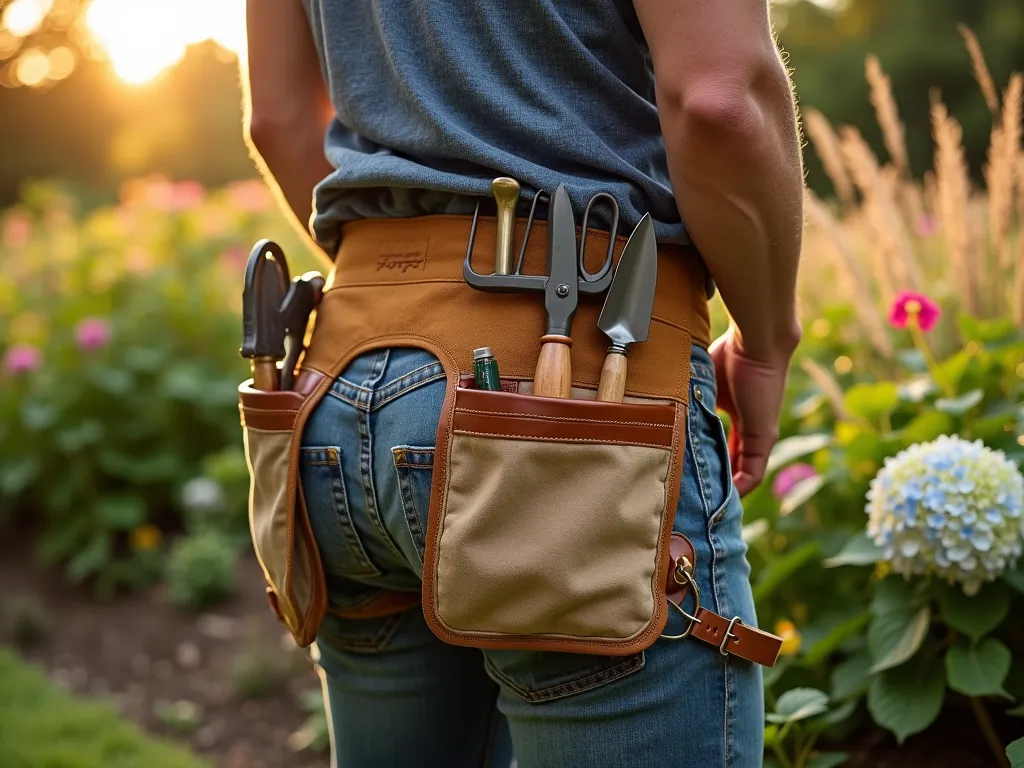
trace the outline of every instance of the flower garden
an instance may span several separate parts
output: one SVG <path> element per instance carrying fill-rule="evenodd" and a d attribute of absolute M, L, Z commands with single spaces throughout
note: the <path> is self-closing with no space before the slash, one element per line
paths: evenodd
<path fill-rule="evenodd" d="M 866 69 L 888 156 L 878 159 L 855 129 L 835 127 L 813 109 L 804 112 L 805 131 L 834 184 L 834 199 L 808 195 L 801 293 L 804 339 L 792 367 L 780 441 L 771 458 L 769 479 L 745 500 L 745 531 L 760 623 L 785 637 L 782 662 L 766 673 L 766 763 L 786 768 L 897 764 L 1024 765 L 1024 673 L 1024 487 L 1024 156 L 1021 147 L 1022 76 L 991 96 L 993 136 L 982 183 L 968 177 L 957 121 L 933 98 L 934 169 L 921 181 L 909 174 L 901 121 L 885 75 L 873 58 Z M 149 621 L 166 635 L 161 658 L 128 645 L 103 662 L 135 670 L 105 692 L 61 678 L 65 688 L 110 698 L 125 716 L 229 765 L 258 765 L 259 758 L 231 751 L 233 742 L 256 739 L 262 717 L 290 725 L 267 737 L 265 765 L 323 765 L 324 725 L 309 665 L 273 644 L 228 652 L 225 637 L 281 636 L 265 609 L 246 529 L 247 476 L 237 419 L 236 385 L 249 374 L 238 353 L 242 269 L 251 244 L 266 236 L 281 243 L 298 270 L 317 267 L 261 182 L 247 181 L 210 191 L 195 183 L 146 178 L 123 184 L 117 204 L 88 208 L 55 183 L 26 186 L 21 202 L 0 215 L 0 369 L 0 512 L 7 576 L 20 579 L 1 607 L 4 637 L 60 679 L 67 664 L 46 648 L 76 634 L 73 614 L 101 616 L 129 638 Z M 164 664 L 224 683 L 220 692 L 175 688 Z M 132 691 L 138 680 L 163 678 L 169 692 Z M 71 615 L 57 613 L 47 595 L 61 595 Z M 83 644 L 100 643 L 101 634 L 83 633 Z M 252 717 L 222 714 L 248 707 Z"/>

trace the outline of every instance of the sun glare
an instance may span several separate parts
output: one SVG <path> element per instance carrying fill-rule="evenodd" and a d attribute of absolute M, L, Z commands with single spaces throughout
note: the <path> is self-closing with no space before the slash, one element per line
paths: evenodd
<path fill-rule="evenodd" d="M 190 45 L 211 40 L 232 53 L 238 53 L 244 43 L 244 0 L 101 0 L 93 0 L 86 13 L 85 19 L 88 30 L 110 59 L 115 73 L 126 82 L 137 85 L 147 83 L 182 59 Z"/>

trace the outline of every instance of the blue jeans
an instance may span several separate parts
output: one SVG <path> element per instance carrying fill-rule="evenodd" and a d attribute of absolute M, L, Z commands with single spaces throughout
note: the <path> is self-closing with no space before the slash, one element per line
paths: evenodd
<path fill-rule="evenodd" d="M 744 767 L 762 764 L 763 698 L 760 667 L 694 640 L 659 640 L 644 653 L 624 658 L 534 651 L 484 651 L 444 644 L 429 631 L 419 608 L 403 614 L 356 621 L 327 612 L 315 646 L 331 726 L 335 765 L 341 768 L 509 766 L 514 752 L 519 768 L 617 768 L 621 766 Z M 326 573 L 330 605 L 341 608 L 367 600 L 380 588 L 420 591 L 435 436 L 447 381 L 439 361 L 424 350 L 392 349 L 366 353 L 349 364 L 309 419 L 303 435 L 300 474 L 312 525 Z M 724 429 L 714 410 L 716 383 L 708 352 L 694 347 L 685 468 L 674 528 L 692 540 L 697 556 L 696 576 L 705 604 L 722 615 L 755 624 L 746 549 L 741 537 L 741 506 L 731 481 Z M 673 610 L 665 634 L 679 633 L 686 625 Z"/>

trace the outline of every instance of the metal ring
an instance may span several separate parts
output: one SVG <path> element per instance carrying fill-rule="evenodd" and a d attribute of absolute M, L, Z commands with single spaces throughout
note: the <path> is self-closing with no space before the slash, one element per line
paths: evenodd
<path fill-rule="evenodd" d="M 684 581 L 679 583 L 688 584 L 692 590 L 695 605 L 693 615 L 689 614 L 679 605 L 671 601 L 667 601 L 669 605 L 677 610 L 689 622 L 686 629 L 683 633 L 676 635 L 661 634 L 660 637 L 669 640 L 676 640 L 683 639 L 689 636 L 694 626 L 702 624 L 701 620 L 697 618 L 695 614 L 699 612 L 701 607 L 701 598 L 699 588 L 691 573 L 677 567 L 674 576 L 678 582 L 679 573 L 682 573 Z"/>
<path fill-rule="evenodd" d="M 744 625 L 742 620 L 739 616 L 734 616 L 729 623 L 721 644 L 718 649 L 723 656 L 728 656 L 729 652 L 725 647 L 728 642 L 730 637 L 738 641 L 739 639 L 737 635 L 731 631 L 737 624 Z"/>

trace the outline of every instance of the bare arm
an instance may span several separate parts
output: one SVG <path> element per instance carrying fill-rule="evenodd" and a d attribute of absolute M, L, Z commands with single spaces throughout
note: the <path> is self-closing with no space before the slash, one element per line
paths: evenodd
<path fill-rule="evenodd" d="M 732 416 L 729 445 L 734 484 L 742 496 L 763 481 L 769 454 L 779 435 L 778 424 L 790 359 L 800 337 L 795 294 L 803 215 L 802 166 L 794 100 L 788 76 L 771 34 L 766 0 L 633 0 L 651 50 L 655 73 L 657 98 L 673 188 L 688 231 L 714 277 L 734 323 L 731 330 L 710 348 L 719 381 L 719 405 Z"/>
<path fill-rule="evenodd" d="M 307 236 L 312 210 L 313 187 L 333 170 L 324 155 L 324 132 L 334 114 L 323 79 L 308 20 L 299 0 L 246 0 L 247 52 L 242 67 L 245 96 L 245 138 L 255 155 L 261 171 L 294 214 L 301 229 Z"/>
<path fill-rule="evenodd" d="M 651 52 L 655 70 L 657 99 L 667 149 L 670 174 L 680 210 L 692 238 L 711 271 L 741 335 L 744 352 L 754 358 L 768 361 L 783 355 L 787 361 L 800 336 L 795 307 L 795 286 L 802 227 L 802 168 L 793 94 L 771 33 L 766 0 L 634 0 Z"/>

